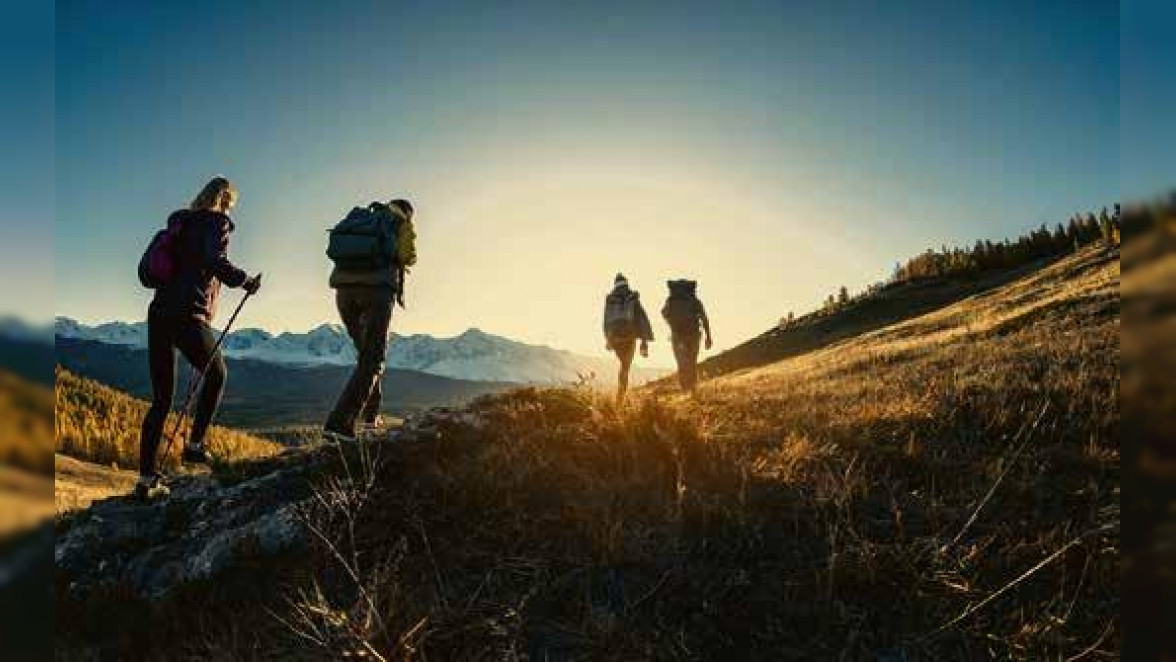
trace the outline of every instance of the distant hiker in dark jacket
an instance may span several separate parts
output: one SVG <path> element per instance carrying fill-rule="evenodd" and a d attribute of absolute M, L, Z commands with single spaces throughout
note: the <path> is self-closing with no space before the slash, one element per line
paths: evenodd
<path fill-rule="evenodd" d="M 404 306 L 404 287 L 407 270 L 416 263 L 414 209 L 407 200 L 397 199 L 387 203 L 374 202 L 366 208 L 356 207 L 333 231 L 327 255 L 336 262 L 330 277 L 330 286 L 336 290 L 337 309 L 357 352 L 357 365 L 324 426 L 324 434 L 337 439 L 354 439 L 358 422 L 367 430 L 377 430 L 381 425 L 382 381 L 385 365 L 389 330 L 394 303 Z"/>
<path fill-rule="evenodd" d="M 614 279 L 614 288 L 606 297 L 603 319 L 603 329 L 606 340 L 606 348 L 616 353 L 620 363 L 618 382 L 617 402 L 623 401 L 627 391 L 630 370 L 639 340 L 641 356 L 648 357 L 648 343 L 654 339 L 650 321 L 640 301 L 639 293 L 630 289 L 627 279 L 619 272 Z"/>
<path fill-rule="evenodd" d="M 219 405 L 227 377 L 225 362 L 219 353 L 213 355 L 215 340 L 210 324 L 215 317 L 221 284 L 255 293 L 260 289 L 260 276 L 251 278 L 228 259 L 229 237 L 235 226 L 228 214 L 237 201 L 238 191 L 225 177 L 214 177 L 199 193 L 188 208 L 174 212 L 168 219 L 168 226 L 175 230 L 175 276 L 157 289 L 148 311 L 148 348 L 153 401 L 142 423 L 140 447 L 140 477 L 135 491 L 137 497 L 146 498 L 153 490 L 164 491 L 156 471 L 156 457 L 167 415 L 173 403 L 176 373 L 175 354 L 176 348 L 196 370 L 206 369 L 189 438 L 183 447 L 182 462 L 208 463 L 210 459 L 204 445 L 205 435 Z M 146 265 L 140 264 L 140 278 Z"/>
<path fill-rule="evenodd" d="M 670 294 L 662 310 L 663 317 L 671 328 L 671 341 L 678 369 L 678 377 L 681 389 L 693 393 L 697 384 L 697 365 L 702 335 L 701 331 L 705 331 L 705 348 L 709 350 L 713 346 L 709 320 L 703 305 L 696 295 L 697 282 L 689 280 L 672 280 L 667 282 Z"/>

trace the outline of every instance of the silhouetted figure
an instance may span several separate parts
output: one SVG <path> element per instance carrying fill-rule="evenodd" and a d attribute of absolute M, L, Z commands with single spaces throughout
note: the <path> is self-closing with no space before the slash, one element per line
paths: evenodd
<path fill-rule="evenodd" d="M 653 340 L 652 328 L 648 317 L 640 301 L 639 293 L 630 289 L 627 279 L 619 272 L 615 277 L 613 289 L 606 297 L 603 319 L 603 329 L 606 340 L 606 348 L 616 353 L 620 363 L 618 375 L 618 386 L 617 401 L 622 402 L 627 392 L 630 370 L 639 340 L 642 357 L 648 357 L 648 342 Z"/>
<path fill-rule="evenodd" d="M 234 266 L 227 256 L 230 235 L 236 227 L 228 214 L 237 201 L 238 191 L 228 179 L 218 176 L 209 181 L 188 207 L 170 214 L 166 229 L 157 235 L 139 263 L 140 282 L 156 291 L 148 311 L 148 352 L 153 400 L 142 424 L 140 443 L 140 476 L 134 492 L 139 500 L 167 493 L 156 470 L 156 458 L 167 415 L 172 406 L 176 379 L 176 349 L 197 371 L 205 370 L 189 438 L 184 446 L 181 458 L 183 462 L 208 464 L 211 460 L 204 446 L 205 436 L 221 400 L 227 376 L 227 369 L 222 356 L 214 350 L 216 342 L 210 324 L 215 317 L 220 286 L 239 287 L 253 295 L 260 287 L 260 277 L 247 277 L 246 272 Z"/>
<path fill-rule="evenodd" d="M 697 366 L 703 330 L 705 333 L 705 348 L 709 350 L 713 345 L 709 321 L 703 305 L 697 296 L 697 282 L 689 280 L 668 280 L 669 296 L 662 310 L 663 317 L 671 328 L 671 341 L 678 369 L 678 377 L 681 388 L 685 391 L 694 393 L 697 385 Z"/>
<path fill-rule="evenodd" d="M 338 312 L 357 351 L 357 365 L 324 426 L 324 433 L 337 439 L 354 440 L 358 421 L 368 429 L 379 428 L 382 397 L 382 377 L 384 373 L 389 331 L 394 304 L 404 305 L 404 288 L 407 269 L 416 263 L 414 216 L 413 206 L 406 200 L 399 199 L 386 203 L 374 202 L 366 207 L 356 207 L 332 231 L 327 253 L 335 265 L 330 277 L 330 286 L 335 289 Z"/>

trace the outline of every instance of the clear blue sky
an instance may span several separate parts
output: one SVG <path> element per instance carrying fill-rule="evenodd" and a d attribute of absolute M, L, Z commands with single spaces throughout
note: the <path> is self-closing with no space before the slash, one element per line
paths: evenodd
<path fill-rule="evenodd" d="M 326 228 L 354 203 L 405 193 L 418 204 L 421 260 L 398 331 L 452 334 L 470 327 L 599 354 L 599 303 L 615 271 L 624 270 L 657 308 L 667 276 L 696 276 L 724 347 L 760 331 L 789 310 L 804 311 L 842 283 L 854 289 L 885 276 L 896 260 L 933 245 L 1004 236 L 1120 197 L 1120 3 L 1112 2 L 579 3 L 488 3 L 260 2 L 59 1 L 56 15 L 55 312 L 88 320 L 142 319 L 149 294 L 134 281 L 134 264 L 149 234 L 211 174 L 226 173 L 243 189 L 232 255 L 245 269 L 266 271 L 268 283 L 244 323 L 273 330 L 302 329 L 334 318 L 322 252 Z M 1172 160 L 1134 161 L 1141 185 L 1161 185 Z M 1122 140 L 1151 141 L 1143 121 L 1160 127 L 1159 106 Z M 1142 70 L 1133 82 L 1145 89 L 1160 70 Z"/>
<path fill-rule="evenodd" d="M 1121 164 L 1122 194 L 1127 201 L 1149 196 L 1176 187 L 1176 124 L 1172 118 L 1176 106 L 1176 87 L 1172 83 L 1176 65 L 1176 41 L 1172 36 L 1172 26 L 1176 24 L 1176 3 L 1162 0 L 1127 0 L 1122 3 L 1121 119 Z"/>
<path fill-rule="evenodd" d="M 0 195 L 0 287 L 0 315 L 16 315 L 36 322 L 48 322 L 54 311 L 53 263 L 54 179 L 53 143 L 54 121 L 54 8 L 51 2 L 5 2 L 0 28 Z"/>

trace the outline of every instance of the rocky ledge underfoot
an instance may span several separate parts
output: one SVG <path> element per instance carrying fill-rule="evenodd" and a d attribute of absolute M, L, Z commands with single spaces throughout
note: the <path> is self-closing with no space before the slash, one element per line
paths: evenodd
<path fill-rule="evenodd" d="M 54 552 L 59 600 L 84 602 L 93 591 L 114 588 L 130 597 L 154 603 L 184 585 L 213 579 L 235 568 L 304 551 L 310 538 L 298 515 L 304 503 L 313 496 L 313 486 L 327 464 L 337 460 L 340 448 L 327 444 L 320 444 L 288 450 L 278 456 L 237 469 L 239 476 L 176 475 L 169 482 L 171 495 L 148 503 L 138 503 L 123 495 L 94 503 L 90 508 L 70 515 L 59 522 Z M 371 443 L 406 443 L 426 441 L 435 437 L 439 426 L 446 422 L 468 425 L 474 423 L 469 412 L 440 408 L 406 421 L 404 426 L 376 439 Z"/>

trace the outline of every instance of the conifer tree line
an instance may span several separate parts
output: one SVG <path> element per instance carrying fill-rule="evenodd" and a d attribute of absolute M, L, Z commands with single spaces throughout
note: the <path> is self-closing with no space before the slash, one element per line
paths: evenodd
<path fill-rule="evenodd" d="M 1124 211 L 1117 202 L 1112 208 L 1103 207 L 1099 211 L 1075 214 L 1065 223 L 1058 223 L 1052 229 L 1045 224 L 1013 240 L 979 240 L 969 247 L 950 247 L 931 248 L 896 265 L 889 279 L 868 285 L 864 291 L 852 296 L 844 285 L 827 296 L 817 314 L 837 311 L 859 300 L 876 295 L 883 290 L 909 283 L 975 277 L 988 272 L 1018 267 L 1038 260 L 1063 256 L 1095 242 L 1118 246 L 1122 237 L 1140 234 L 1168 220 L 1176 219 L 1176 189 L 1165 198 L 1145 204 L 1129 205 Z M 778 323 L 782 327 L 788 327 L 800 320 L 792 311 Z"/>
<path fill-rule="evenodd" d="M 975 276 L 988 271 L 1017 267 L 1040 259 L 1059 256 L 1074 252 L 1082 247 L 1099 241 L 1109 244 L 1117 244 L 1122 230 L 1120 205 L 1116 204 L 1112 211 L 1104 207 L 1096 213 L 1076 214 L 1066 224 L 1058 223 L 1051 229 L 1044 224 L 1014 240 L 1006 239 L 1002 241 L 979 240 L 971 247 L 930 249 L 897 265 L 886 287 L 922 280 Z"/>

